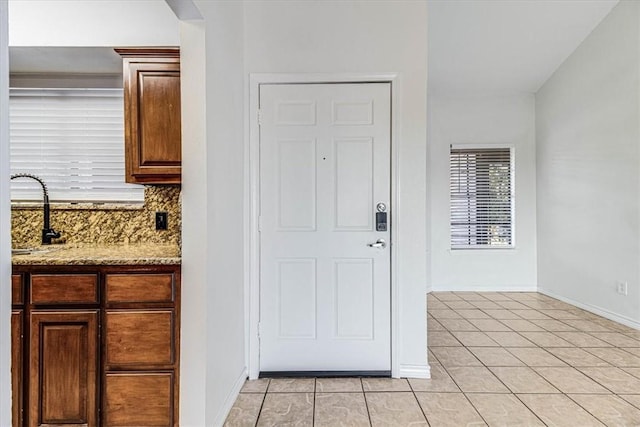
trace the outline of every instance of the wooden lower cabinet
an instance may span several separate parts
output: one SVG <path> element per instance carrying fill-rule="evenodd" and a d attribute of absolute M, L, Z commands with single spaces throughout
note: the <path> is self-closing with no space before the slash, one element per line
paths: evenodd
<path fill-rule="evenodd" d="M 95 266 L 15 267 L 12 279 L 13 304 L 12 321 L 12 361 L 13 427 L 34 426 L 178 426 L 180 303 L 180 266 L 169 266 Z"/>
<path fill-rule="evenodd" d="M 23 425 L 23 368 L 23 357 L 24 353 L 23 348 L 23 325 L 24 309 L 12 310 L 11 325 L 11 332 L 12 336 L 11 343 L 12 364 L 11 367 L 12 389 L 12 427 L 18 427 Z"/>
<path fill-rule="evenodd" d="M 106 274 L 105 281 L 103 324 L 103 364 L 105 371 L 102 402 L 104 426 L 178 426 L 178 386 L 179 361 L 180 277 L 178 272 L 157 272 L 153 274 L 120 273 Z"/>
<path fill-rule="evenodd" d="M 99 374 L 98 361 L 98 324 L 99 310 L 77 311 L 47 311 L 33 310 L 30 315 L 29 360 L 29 426 L 77 425 L 92 426 L 97 425 L 98 419 L 97 382 Z"/>

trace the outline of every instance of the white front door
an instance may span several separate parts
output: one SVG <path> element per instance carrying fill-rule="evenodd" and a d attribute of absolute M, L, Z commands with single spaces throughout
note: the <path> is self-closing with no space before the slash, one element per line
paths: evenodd
<path fill-rule="evenodd" d="M 390 155 L 391 83 L 334 84 L 262 84 L 260 88 L 260 371 L 391 371 L 390 273 L 390 218 Z M 386 206 L 387 228 L 378 225 L 384 215 L 377 215 L 379 203 Z"/>

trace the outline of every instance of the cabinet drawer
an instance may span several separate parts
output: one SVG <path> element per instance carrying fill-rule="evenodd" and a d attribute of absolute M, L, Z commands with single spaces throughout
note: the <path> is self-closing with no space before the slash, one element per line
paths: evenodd
<path fill-rule="evenodd" d="M 172 372 L 159 372 L 113 373 L 107 372 L 105 376 L 104 419 L 105 426 L 173 426 L 174 409 L 173 404 L 174 377 Z"/>
<path fill-rule="evenodd" d="M 18 274 L 13 274 L 11 280 L 12 300 L 12 304 L 24 304 L 24 290 L 23 286 L 22 275 Z"/>
<path fill-rule="evenodd" d="M 173 364 L 175 359 L 174 310 L 128 310 L 124 311 L 107 310 L 105 317 L 105 328 L 106 338 L 105 361 L 107 365 L 128 366 L 146 366 L 169 365 Z"/>
<path fill-rule="evenodd" d="M 174 300 L 174 275 L 171 273 L 163 273 L 161 274 L 108 274 L 106 277 L 106 303 L 172 303 Z"/>
<path fill-rule="evenodd" d="M 43 304 L 84 303 L 93 304 L 98 303 L 98 283 L 96 274 L 40 274 L 31 276 L 31 296 L 30 300 L 32 304 Z"/>

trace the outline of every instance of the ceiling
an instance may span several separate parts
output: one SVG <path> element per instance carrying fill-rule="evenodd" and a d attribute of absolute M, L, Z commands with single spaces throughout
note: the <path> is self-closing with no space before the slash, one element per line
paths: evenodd
<path fill-rule="evenodd" d="M 618 0 L 428 0 L 429 93 L 459 94 L 501 92 L 524 92 L 535 93 L 562 63 L 603 19 L 618 2 Z"/>
<path fill-rule="evenodd" d="M 462 94 L 496 92 L 535 92 L 611 10 L 619 0 L 428 0 L 429 89 L 431 93 Z M 122 70 L 121 59 L 112 49 L 100 47 L 10 47 L 10 68 L 12 73 L 61 73 L 120 74 Z"/>

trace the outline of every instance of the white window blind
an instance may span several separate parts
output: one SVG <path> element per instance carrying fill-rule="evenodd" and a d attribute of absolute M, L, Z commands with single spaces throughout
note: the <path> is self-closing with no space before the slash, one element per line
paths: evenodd
<path fill-rule="evenodd" d="M 10 89 L 10 157 L 11 173 L 29 173 L 39 176 L 47 183 L 51 202 L 99 202 L 144 201 L 143 186 L 124 183 L 124 132 L 123 89 Z M 12 200 L 21 201 L 42 201 L 42 190 L 36 181 L 25 179 L 16 179 L 11 182 Z"/>
<path fill-rule="evenodd" d="M 513 243 L 513 157 L 511 148 L 458 148 L 452 145 L 450 153 L 450 200 L 451 218 L 450 222 L 451 244 L 452 249 L 469 248 L 511 247 Z"/>

